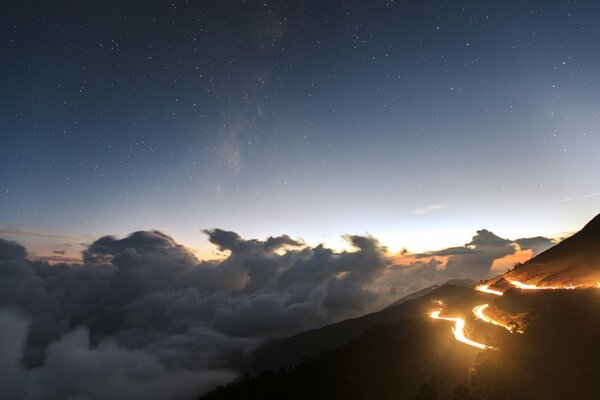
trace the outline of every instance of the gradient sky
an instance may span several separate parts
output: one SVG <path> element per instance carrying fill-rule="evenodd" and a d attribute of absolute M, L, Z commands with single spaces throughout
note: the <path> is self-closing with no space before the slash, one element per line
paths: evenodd
<path fill-rule="evenodd" d="M 393 250 L 422 251 L 467 243 L 477 228 L 486 228 L 503 237 L 550 236 L 576 230 L 600 211 L 600 4 L 596 1 L 297 1 L 279 2 L 155 1 L 5 2 L 0 8 L 0 133 L 1 236 L 16 239 L 38 254 L 52 254 L 55 245 L 88 242 L 106 233 L 121 236 L 140 229 L 160 229 L 209 258 L 212 248 L 200 230 L 215 227 L 233 230 L 248 238 L 282 234 L 340 247 L 340 234 L 370 232 Z"/>

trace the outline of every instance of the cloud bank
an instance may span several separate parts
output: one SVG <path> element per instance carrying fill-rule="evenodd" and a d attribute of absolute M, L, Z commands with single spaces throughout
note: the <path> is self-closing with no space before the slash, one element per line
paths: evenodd
<path fill-rule="evenodd" d="M 167 234 L 156 231 L 140 231 L 121 239 L 110 236 L 101 237 L 84 250 L 82 264 L 54 264 L 32 259 L 21 244 L 0 239 L 0 376 L 0 391 L 13 399 L 176 399 L 196 396 L 237 376 L 236 365 L 267 337 L 286 336 L 382 308 L 409 292 L 456 277 L 480 279 L 488 276 L 494 260 L 515 252 L 517 245 L 537 250 L 549 243 L 540 238 L 510 240 L 501 238 L 486 230 L 481 230 L 464 246 L 416 255 L 408 264 L 398 264 L 372 236 L 349 235 L 345 237 L 355 251 L 336 252 L 321 245 L 312 247 L 284 235 L 260 240 L 243 238 L 235 232 L 213 229 L 205 231 L 211 243 L 228 256 L 221 261 L 201 261 Z"/>

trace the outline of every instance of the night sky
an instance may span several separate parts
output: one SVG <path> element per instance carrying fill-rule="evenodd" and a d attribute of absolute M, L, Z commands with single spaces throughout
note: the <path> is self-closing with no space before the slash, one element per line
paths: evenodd
<path fill-rule="evenodd" d="M 464 244 L 478 228 L 487 228 L 504 237 L 551 236 L 575 230 L 597 213 L 600 196 L 600 4 L 596 1 L 295 1 L 279 2 L 227 1 L 106 1 L 57 2 L 37 1 L 5 2 L 0 6 L 0 146 L 1 236 L 22 242 L 35 254 L 51 254 L 57 243 L 89 242 L 104 234 L 123 236 L 140 229 L 161 229 L 205 258 L 215 254 L 202 229 L 219 227 L 257 238 L 284 233 L 314 244 L 322 242 L 341 247 L 340 234 L 369 232 L 394 251 L 404 247 L 417 251 Z"/>

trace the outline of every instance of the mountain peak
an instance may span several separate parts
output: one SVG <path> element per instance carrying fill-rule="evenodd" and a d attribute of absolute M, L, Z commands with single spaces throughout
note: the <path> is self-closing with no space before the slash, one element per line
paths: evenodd
<path fill-rule="evenodd" d="M 598 214 L 581 229 L 580 233 L 588 235 L 599 235 L 600 237 L 600 214 Z"/>
<path fill-rule="evenodd" d="M 518 267 L 502 276 L 506 281 L 516 281 L 530 285 L 545 286 L 567 286 L 582 287 L 595 285 L 600 279 L 600 213 L 590 221 L 578 232 Z M 492 281 L 494 285 L 500 281 L 500 276 Z"/>

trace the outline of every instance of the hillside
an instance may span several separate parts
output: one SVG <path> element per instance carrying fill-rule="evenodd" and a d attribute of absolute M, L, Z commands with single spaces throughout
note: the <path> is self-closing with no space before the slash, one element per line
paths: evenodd
<path fill-rule="evenodd" d="M 408 301 L 416 299 L 424 296 L 445 285 L 449 285 L 463 287 L 471 288 L 476 285 L 477 282 L 469 279 L 453 279 L 448 281 L 442 285 L 435 285 L 422 289 L 418 291 L 405 296 L 391 304 L 386 308 L 390 308 L 399 305 Z"/>
<path fill-rule="evenodd" d="M 490 281 L 491 285 L 503 290 L 502 279 L 506 281 L 517 281 L 525 284 L 543 287 L 559 287 L 566 286 L 583 287 L 592 286 L 600 281 L 600 213 L 578 232 L 511 271 Z"/>
<path fill-rule="evenodd" d="M 322 353 L 318 358 L 306 361 L 290 370 L 263 373 L 255 377 L 247 377 L 225 388 L 218 389 L 205 396 L 204 400 L 247 399 L 305 399 L 309 398 L 328 399 L 386 399 L 409 398 L 415 394 L 420 384 L 434 376 L 444 376 L 438 383 L 445 391 L 468 379 L 468 371 L 478 352 L 474 349 L 467 349 L 448 335 L 448 326 L 423 317 L 412 319 L 372 328 L 356 339 L 337 350 Z"/>
<path fill-rule="evenodd" d="M 346 320 L 321 328 L 299 333 L 291 337 L 269 340 L 253 354 L 249 363 L 241 368 L 248 371 L 259 372 L 270 370 L 277 370 L 297 364 L 307 357 L 317 357 L 321 352 L 339 348 L 352 339 L 359 337 L 362 333 L 375 326 L 393 323 L 407 319 L 420 317 L 430 310 L 432 300 L 437 299 L 450 302 L 461 297 L 471 289 L 464 285 L 445 284 L 433 290 L 428 290 L 426 294 L 411 300 L 406 300 L 399 305 L 387 307 L 386 309 L 357 318 Z"/>

